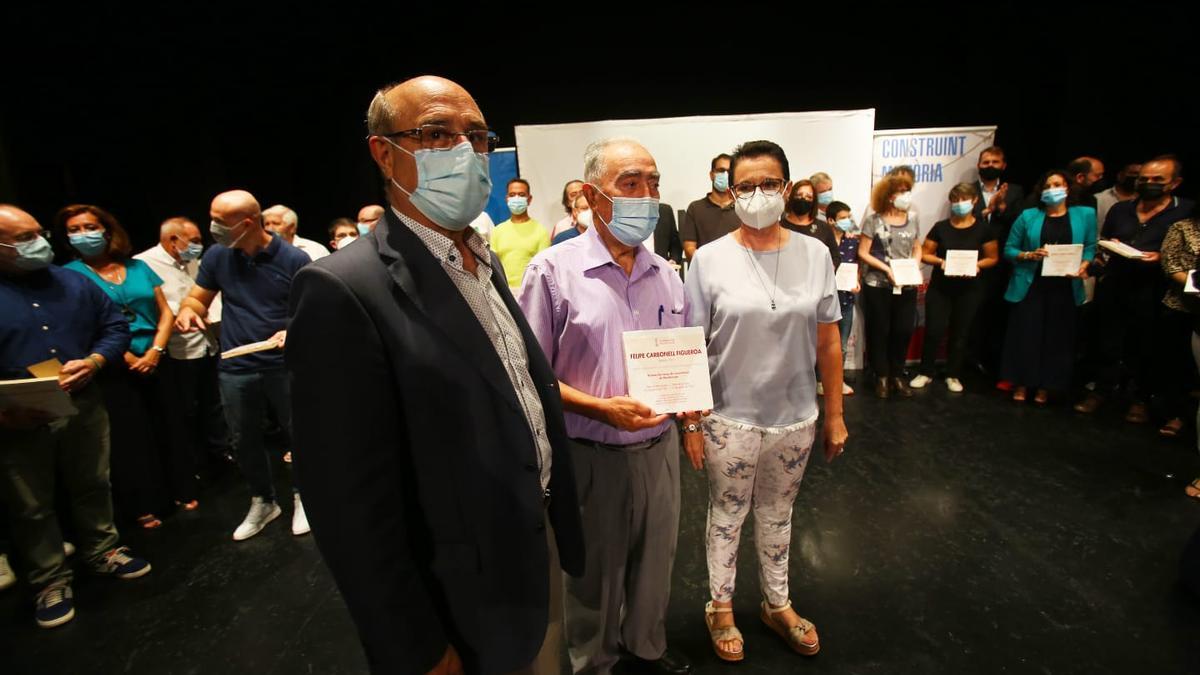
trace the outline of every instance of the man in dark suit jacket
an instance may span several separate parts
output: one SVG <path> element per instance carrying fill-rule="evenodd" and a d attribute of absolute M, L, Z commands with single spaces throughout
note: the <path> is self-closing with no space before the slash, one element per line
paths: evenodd
<path fill-rule="evenodd" d="M 555 549 L 567 573 L 582 574 L 583 546 L 571 458 L 568 453 L 557 380 L 508 289 L 498 260 L 467 224 L 483 207 L 490 186 L 483 157 L 490 147 L 484 119 L 468 92 L 442 77 L 420 77 L 379 91 L 368 113 L 369 149 L 388 181 L 389 208 L 372 233 L 303 270 L 294 280 L 286 359 L 293 383 L 294 456 L 314 537 L 346 601 L 374 673 L 478 673 L 539 672 L 546 644 L 553 673 L 558 669 L 553 615 L 561 617 Z M 328 414 L 352 400 L 353 420 Z M 548 519 L 557 545 L 546 535 Z M 451 169 L 435 163 L 452 159 Z"/>
<path fill-rule="evenodd" d="M 1003 181 L 1003 174 L 1007 167 L 1004 151 L 998 146 L 990 146 L 981 152 L 977 165 L 979 176 L 976 185 L 979 195 L 974 212 L 975 221 L 991 225 L 1002 250 L 1012 224 L 1025 207 L 1025 195 L 1020 185 Z M 1002 256 L 999 264 L 982 272 L 985 297 L 981 309 L 976 316 L 970 339 L 970 352 L 975 363 L 989 372 L 998 372 L 1004 334 L 1006 329 L 1008 305 L 1003 298 L 1012 267 Z"/>

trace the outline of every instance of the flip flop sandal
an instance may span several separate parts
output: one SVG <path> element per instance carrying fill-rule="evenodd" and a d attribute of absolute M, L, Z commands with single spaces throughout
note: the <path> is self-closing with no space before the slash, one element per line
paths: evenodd
<path fill-rule="evenodd" d="M 1161 436 L 1169 438 L 1175 438 L 1180 434 L 1183 428 L 1183 421 L 1178 419 L 1172 419 L 1165 424 L 1157 431 Z"/>
<path fill-rule="evenodd" d="M 732 607 L 715 607 L 711 601 L 705 604 L 705 622 L 709 632 L 713 648 L 716 654 L 721 660 L 729 662 L 741 662 L 744 658 L 744 639 L 738 628 L 732 626 L 714 627 L 713 622 L 716 614 L 732 613 Z M 737 650 L 725 650 L 720 647 L 720 642 L 735 641 L 739 642 Z"/>
<path fill-rule="evenodd" d="M 774 619 L 774 615 L 781 613 L 792 607 L 790 601 L 782 607 L 773 609 L 765 599 L 761 604 L 762 611 L 761 616 L 762 621 L 785 641 L 793 650 L 802 655 L 811 656 L 817 654 L 820 649 L 819 639 L 814 625 L 809 621 L 801 617 L 798 625 L 789 627 L 778 624 Z"/>

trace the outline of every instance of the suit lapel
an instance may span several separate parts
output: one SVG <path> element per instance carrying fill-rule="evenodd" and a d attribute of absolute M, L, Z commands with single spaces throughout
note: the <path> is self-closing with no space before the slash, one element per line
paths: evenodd
<path fill-rule="evenodd" d="M 490 339 L 461 293 L 422 241 L 388 209 L 374 232 L 381 256 L 387 265 L 389 273 L 398 286 L 444 335 L 447 341 L 454 345 L 467 363 L 471 364 L 511 407 L 520 410 L 512 384 Z"/>
<path fill-rule="evenodd" d="M 1045 217 L 1044 212 L 1039 209 L 1035 217 L 1030 224 L 1029 233 L 1030 241 L 1034 249 L 1041 248 L 1041 235 Z"/>

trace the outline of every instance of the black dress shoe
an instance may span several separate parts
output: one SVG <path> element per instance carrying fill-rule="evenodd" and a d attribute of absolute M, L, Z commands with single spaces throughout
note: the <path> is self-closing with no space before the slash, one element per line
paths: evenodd
<path fill-rule="evenodd" d="M 878 398 L 885 399 L 889 397 L 889 392 L 888 383 L 886 378 L 877 378 L 875 390 L 876 395 Z"/>
<path fill-rule="evenodd" d="M 693 666 L 683 655 L 668 649 L 663 654 L 659 659 L 655 660 L 642 659 L 635 656 L 630 656 L 628 672 L 651 674 L 684 675 L 691 672 Z"/>

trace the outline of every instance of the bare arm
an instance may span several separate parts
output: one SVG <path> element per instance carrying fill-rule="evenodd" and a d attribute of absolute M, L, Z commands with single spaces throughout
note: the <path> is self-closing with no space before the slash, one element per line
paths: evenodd
<path fill-rule="evenodd" d="M 825 396 L 824 449 L 827 462 L 831 461 L 843 451 L 848 435 L 843 416 L 843 400 L 842 393 L 843 377 L 842 356 L 838 323 L 819 323 L 817 327 L 817 359 Z"/>

